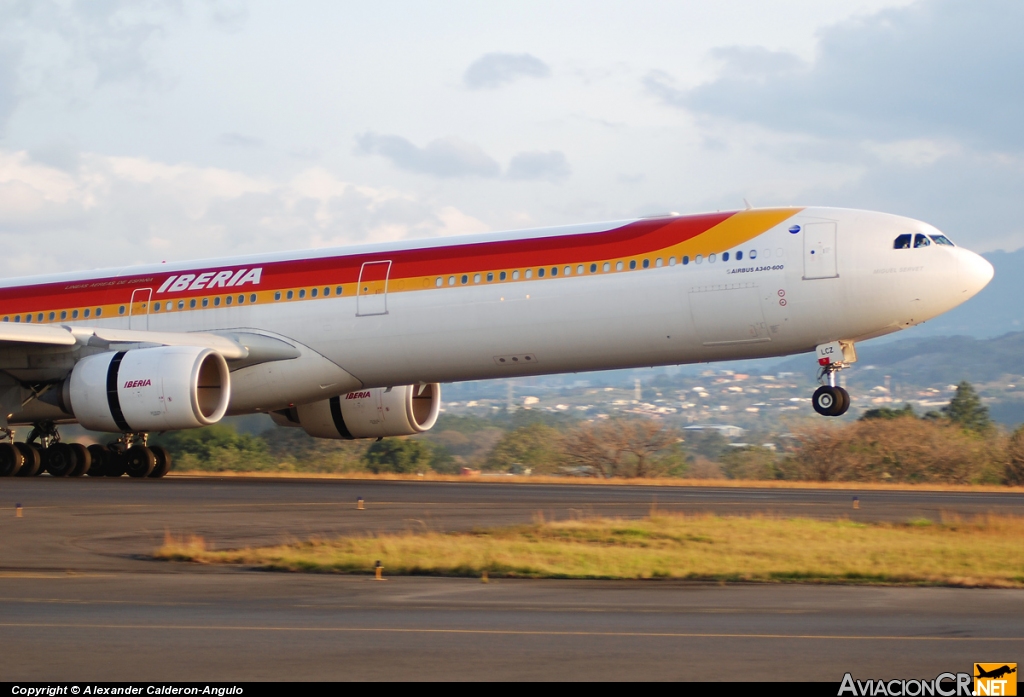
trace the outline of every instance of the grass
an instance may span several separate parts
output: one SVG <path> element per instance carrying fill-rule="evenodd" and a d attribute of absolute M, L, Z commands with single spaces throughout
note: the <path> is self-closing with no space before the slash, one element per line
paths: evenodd
<path fill-rule="evenodd" d="M 242 564 L 270 570 L 333 573 L 371 573 L 376 560 L 381 560 L 387 575 L 419 575 L 602 579 L 641 579 L 664 578 L 718 581 L 939 585 L 991 587 L 1024 587 L 1024 517 L 986 516 L 968 521 L 949 517 L 938 523 L 916 519 L 905 524 L 863 523 L 792 518 L 654 514 L 642 520 L 600 518 L 551 522 L 539 518 L 531 525 L 456 533 L 422 532 L 312 540 L 268 547 L 221 551 L 208 549 L 203 539 L 195 536 L 177 538 L 169 534 L 154 556 L 161 559 L 211 563 Z"/>
<path fill-rule="evenodd" d="M 1024 492 L 1024 486 L 1013 486 L 994 484 L 898 483 L 837 481 L 829 482 L 774 480 L 689 479 L 667 477 L 657 478 L 618 478 L 566 477 L 539 475 L 526 476 L 462 475 L 447 475 L 430 472 L 423 474 L 375 474 L 366 472 L 325 473 L 303 472 L 238 472 L 234 471 L 216 472 L 192 470 L 188 471 L 172 471 L 167 477 L 216 478 L 321 479 L 383 481 L 488 483 L 551 484 L 607 486 L 685 487 L 839 490 L 855 492 L 873 490 L 1014 493 Z"/>

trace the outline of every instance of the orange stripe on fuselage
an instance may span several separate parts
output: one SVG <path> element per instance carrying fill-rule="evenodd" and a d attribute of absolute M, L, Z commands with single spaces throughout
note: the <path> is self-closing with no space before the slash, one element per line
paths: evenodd
<path fill-rule="evenodd" d="M 121 307 L 129 304 L 134 289 L 153 288 L 152 302 L 186 300 L 185 311 L 193 298 L 211 298 L 208 308 L 199 305 L 194 309 L 213 309 L 212 298 L 243 295 L 248 306 L 251 293 L 258 293 L 257 303 L 274 302 L 274 292 L 327 286 L 333 290 L 342 285 L 344 296 L 355 295 L 360 270 L 365 262 L 391 260 L 388 292 L 435 289 L 435 278 L 492 273 L 507 271 L 568 266 L 598 264 L 621 261 L 628 270 L 628 261 L 648 259 L 652 268 L 656 259 L 718 253 L 737 247 L 800 212 L 800 207 L 707 214 L 635 221 L 606 231 L 474 243 L 283 261 L 255 262 L 248 265 L 231 264 L 170 273 L 157 270 L 132 276 L 20 286 L 0 290 L 0 315 L 9 316 L 44 313 L 44 322 L 77 321 L 69 314 L 75 309 L 102 308 L 101 320 L 118 316 Z M 157 289 L 171 276 L 246 269 L 258 266 L 263 268 L 259 285 L 210 288 L 156 294 Z M 62 321 L 60 312 L 69 312 Z M 137 302 L 134 313 L 142 309 Z"/>

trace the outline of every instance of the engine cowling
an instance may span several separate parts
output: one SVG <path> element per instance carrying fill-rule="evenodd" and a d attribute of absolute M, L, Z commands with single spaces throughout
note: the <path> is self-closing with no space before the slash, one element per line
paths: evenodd
<path fill-rule="evenodd" d="M 63 389 L 64 405 L 86 429 L 113 432 L 159 431 L 195 428 L 218 422 L 226 412 L 230 397 L 230 378 L 227 364 L 222 355 L 207 347 L 167 346 L 99 354 L 86 357 L 77 363 Z"/>
<path fill-rule="evenodd" d="M 424 385 L 412 385 L 354 391 L 331 399 L 297 407 L 283 414 L 274 414 L 275 421 L 282 425 L 299 425 L 312 437 L 342 439 L 373 438 L 411 435 L 429 430 L 436 422 L 440 407 L 440 384 L 432 383 Z"/>

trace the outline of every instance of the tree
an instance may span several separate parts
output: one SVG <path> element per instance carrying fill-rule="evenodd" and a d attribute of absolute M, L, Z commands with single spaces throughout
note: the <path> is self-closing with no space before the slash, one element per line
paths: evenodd
<path fill-rule="evenodd" d="M 678 432 L 658 421 L 647 419 L 616 419 L 608 421 L 581 424 L 566 435 L 566 456 L 569 461 L 579 466 L 591 468 L 603 477 L 622 476 L 645 477 L 652 475 L 652 459 L 671 448 L 682 440 Z"/>
<path fill-rule="evenodd" d="M 901 408 L 897 409 L 886 407 L 866 410 L 859 420 L 884 419 L 892 419 L 906 417 L 916 417 L 912 406 L 908 403 Z"/>
<path fill-rule="evenodd" d="M 1006 484 L 1013 485 L 1020 485 L 1024 484 L 1024 424 L 1016 429 L 1009 439 L 1006 450 L 1006 460 L 1004 472 L 1004 480 Z"/>
<path fill-rule="evenodd" d="M 665 450 L 683 439 L 675 429 L 666 427 L 661 422 L 649 419 L 622 419 L 611 423 L 617 432 L 615 435 L 621 452 L 632 455 L 635 460 L 632 476 L 639 478 L 650 476 L 649 466 L 650 458 Z"/>
<path fill-rule="evenodd" d="M 780 473 L 775 452 L 768 448 L 756 446 L 749 446 L 742 448 L 735 448 L 724 454 L 720 461 L 723 472 L 729 479 L 752 480 L 768 480 L 780 478 Z"/>
<path fill-rule="evenodd" d="M 507 432 L 498 442 L 486 460 L 485 467 L 492 470 L 509 471 L 524 468 L 529 468 L 536 472 L 555 472 L 564 461 L 564 452 L 562 448 L 562 437 L 559 431 L 541 423 L 535 423 Z"/>
<path fill-rule="evenodd" d="M 368 469 L 374 473 L 390 472 L 395 473 L 408 473 L 421 472 L 431 467 L 432 461 L 432 452 L 429 444 L 421 440 L 390 438 L 373 443 L 367 451 L 365 457 Z"/>
<path fill-rule="evenodd" d="M 943 407 L 943 412 L 950 421 L 958 425 L 965 430 L 980 434 L 987 432 L 992 428 L 992 422 L 987 408 L 982 403 L 980 398 L 970 383 L 962 380 L 957 387 L 956 393 L 947 407 Z"/>

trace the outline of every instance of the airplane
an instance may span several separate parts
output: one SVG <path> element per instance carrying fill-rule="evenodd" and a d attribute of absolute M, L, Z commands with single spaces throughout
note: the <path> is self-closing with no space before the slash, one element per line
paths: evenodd
<path fill-rule="evenodd" d="M 977 678 L 988 678 L 999 679 L 1007 675 L 1017 672 L 1016 667 L 1012 668 L 1008 665 L 1003 665 L 990 671 L 987 671 L 981 668 L 980 665 L 976 664 L 976 668 L 978 672 L 974 677 Z"/>
<path fill-rule="evenodd" d="M 149 433 L 207 426 L 228 415 L 267 413 L 277 424 L 298 427 L 315 437 L 346 439 L 411 435 L 431 429 L 438 416 L 442 382 L 769 357 L 816 351 L 820 384 L 811 402 L 818 414 L 838 417 L 850 407 L 849 393 L 836 383 L 836 374 L 856 360 L 855 344 L 924 322 L 974 297 L 994 276 L 991 264 L 922 221 L 878 212 L 822 207 L 786 207 L 639 218 L 612 222 L 352 247 L 143 266 L 0 281 L 0 436 L 0 474 L 30 476 L 46 469 L 52 476 L 164 476 L 172 464 L 166 450 L 147 446 Z M 57 426 L 75 422 L 90 430 L 118 434 L 112 446 L 62 444 Z M 14 442 L 14 426 L 32 425 L 28 442 Z"/>

